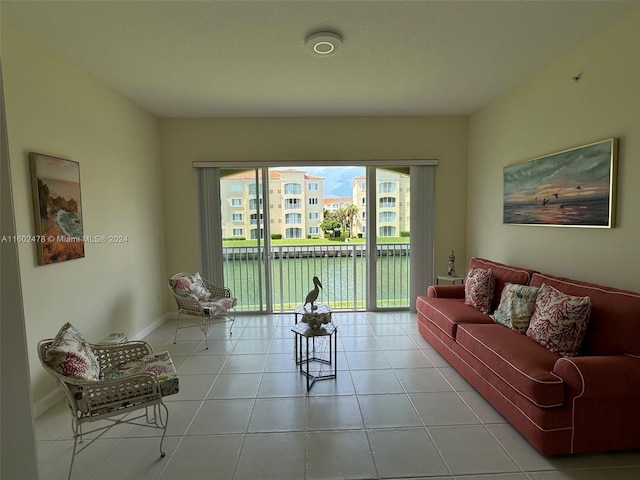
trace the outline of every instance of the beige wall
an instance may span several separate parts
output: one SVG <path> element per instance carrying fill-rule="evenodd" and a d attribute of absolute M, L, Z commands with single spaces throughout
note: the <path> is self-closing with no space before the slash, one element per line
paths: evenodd
<path fill-rule="evenodd" d="M 17 234 L 34 235 L 34 227 L 28 158 L 28 152 L 35 151 L 74 160 L 80 164 L 84 227 L 85 235 L 126 235 L 129 242 L 122 244 L 85 244 L 85 258 L 38 267 L 35 245 L 19 244 L 19 256 L 33 397 L 36 403 L 56 387 L 40 367 L 36 353 L 37 341 L 54 336 L 63 322 L 70 321 L 90 340 L 99 340 L 111 331 L 142 332 L 164 316 L 166 299 L 163 206 L 159 162 L 159 133 L 158 120 L 66 61 L 3 25 L 2 32 L 2 55 Z"/>
<path fill-rule="evenodd" d="M 438 159 L 440 164 L 436 167 L 436 233 L 435 244 L 436 272 L 446 273 L 449 252 L 453 248 L 462 259 L 465 255 L 465 234 L 467 129 L 467 117 L 386 117 L 380 118 L 305 118 L 221 119 L 161 119 L 161 145 L 164 191 L 168 273 L 198 270 L 195 173 L 191 163 L 195 161 L 261 161 L 282 160 L 283 165 L 301 165 L 306 160 L 340 160 L 347 166 L 350 160 L 407 158 Z"/>
<path fill-rule="evenodd" d="M 637 209 L 640 204 L 640 67 L 640 12 L 610 29 L 567 57 L 549 67 L 520 88 L 470 117 L 469 128 L 468 217 L 467 253 L 534 268 L 546 272 L 640 291 L 640 216 Z M 611 137 L 620 138 L 616 229 L 559 228 L 534 226 L 507 226 L 502 224 L 502 167 L 506 165 Z M 580 82 L 574 82 L 571 77 L 582 72 Z"/>

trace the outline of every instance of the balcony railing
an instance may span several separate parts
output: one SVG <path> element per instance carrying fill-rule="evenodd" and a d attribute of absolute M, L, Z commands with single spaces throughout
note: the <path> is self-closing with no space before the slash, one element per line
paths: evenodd
<path fill-rule="evenodd" d="M 307 294 L 313 287 L 312 278 L 317 275 L 324 284 L 317 301 L 328 305 L 335 310 L 365 310 L 367 285 L 366 258 L 367 252 L 365 244 L 349 243 L 319 245 L 279 245 L 270 249 L 272 302 L 274 312 L 292 311 L 296 307 L 302 305 Z M 238 311 L 263 311 L 266 307 L 266 283 L 263 254 L 255 247 L 223 247 L 225 283 L 238 299 Z M 408 308 L 410 304 L 409 297 L 410 245 L 406 243 L 379 244 L 376 248 L 376 299 L 375 308 Z"/>

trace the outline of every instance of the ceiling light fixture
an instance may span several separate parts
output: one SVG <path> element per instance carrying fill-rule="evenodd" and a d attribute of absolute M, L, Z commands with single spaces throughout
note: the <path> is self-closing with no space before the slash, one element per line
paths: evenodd
<path fill-rule="evenodd" d="M 341 46 L 342 44 L 342 39 L 338 34 L 331 32 L 316 32 L 307 37 L 305 44 L 307 51 L 313 55 L 323 57 L 335 55 Z"/>

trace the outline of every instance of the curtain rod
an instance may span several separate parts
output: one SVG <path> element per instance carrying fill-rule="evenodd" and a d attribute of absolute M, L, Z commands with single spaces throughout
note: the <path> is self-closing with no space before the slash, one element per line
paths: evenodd
<path fill-rule="evenodd" d="M 357 160 L 308 160 L 300 159 L 253 161 L 196 161 L 192 162 L 192 168 L 199 168 L 215 167 L 222 168 L 233 168 L 246 167 L 250 168 L 261 167 L 281 167 L 290 165 L 303 166 L 403 166 L 436 166 L 440 163 L 438 159 L 416 159 L 394 158 L 393 159 Z"/>

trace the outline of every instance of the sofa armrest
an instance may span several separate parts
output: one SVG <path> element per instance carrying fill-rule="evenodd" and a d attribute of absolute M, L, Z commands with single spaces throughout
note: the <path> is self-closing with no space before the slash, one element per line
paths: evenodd
<path fill-rule="evenodd" d="M 557 360 L 552 372 L 564 380 L 572 394 L 578 397 L 604 398 L 619 397 L 640 397 L 640 358 L 623 355 L 608 356 L 563 357 Z"/>
<path fill-rule="evenodd" d="M 443 298 L 464 298 L 464 285 L 432 285 L 428 287 L 427 294 L 428 297 Z"/>

